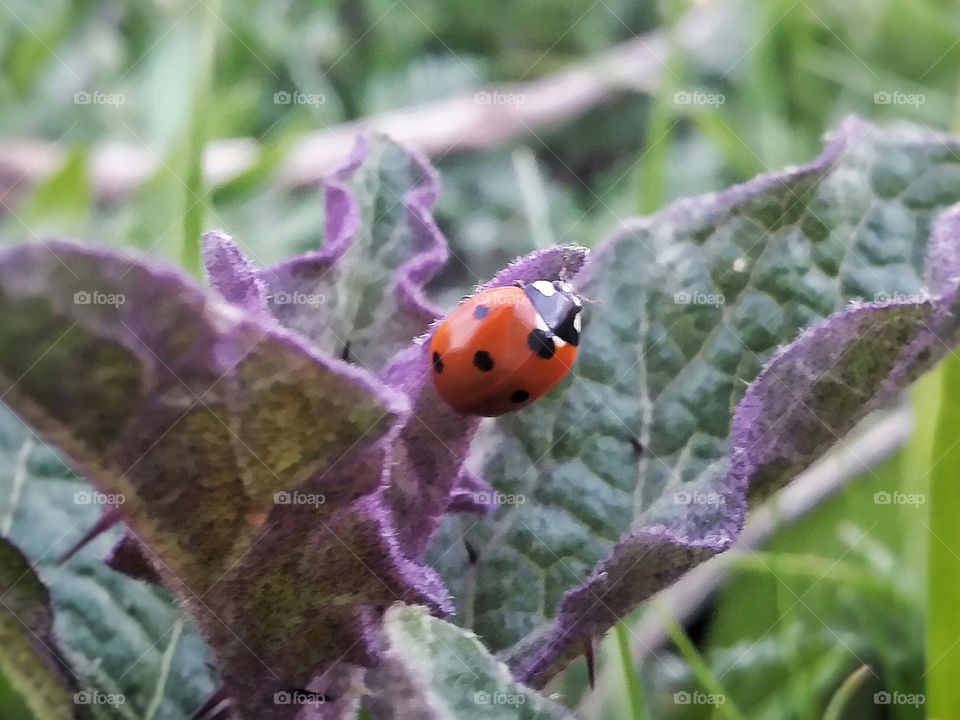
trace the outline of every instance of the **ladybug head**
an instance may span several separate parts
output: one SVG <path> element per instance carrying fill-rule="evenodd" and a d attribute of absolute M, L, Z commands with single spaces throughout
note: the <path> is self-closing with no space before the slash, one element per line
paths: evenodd
<path fill-rule="evenodd" d="M 580 314 L 582 306 L 581 298 L 566 281 L 558 281 L 538 280 L 522 288 L 538 313 L 538 320 L 558 338 L 574 346 L 579 344 L 581 325 Z"/>

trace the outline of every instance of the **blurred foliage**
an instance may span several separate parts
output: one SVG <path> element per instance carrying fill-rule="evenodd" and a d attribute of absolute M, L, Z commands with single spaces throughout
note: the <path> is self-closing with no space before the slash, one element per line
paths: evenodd
<path fill-rule="evenodd" d="M 594 245 L 627 217 L 689 194 L 712 189 L 813 156 L 823 130 L 851 111 L 878 118 L 898 117 L 946 128 L 952 113 L 960 8 L 946 0 L 860 0 L 850 3 L 728 0 L 700 4 L 720 6 L 723 43 L 694 47 L 670 63 L 661 98 L 627 95 L 576 120 L 524 137 L 495 153 L 438 159 L 445 186 L 438 214 L 459 258 L 473 271 L 454 261 L 435 287 L 447 302 L 531 243 L 524 193 L 518 192 L 513 150 L 529 147 L 546 188 L 550 227 L 555 238 Z M 688 11 L 688 3 L 564 0 L 547 4 L 344 0 L 337 2 L 226 3 L 219 11 L 214 87 L 204 98 L 206 132 L 213 138 L 253 136 L 267 149 L 261 166 L 213 196 L 205 221 L 257 239 L 248 250 L 268 261 L 318 243 L 319 201 L 315 193 L 282 191 L 269 181 L 277 159 L 302 133 L 376 112 L 467 92 L 485 83 L 534 79 L 639 33 L 659 28 L 671 33 Z M 182 185 L 172 159 L 188 133 L 196 51 L 202 19 L 188 0 L 131 4 L 106 0 L 9 0 L 0 16 L 0 98 L 6 135 L 40 136 L 74 149 L 73 163 L 23 201 L 38 211 L 2 220 L 2 237 L 64 232 L 116 244 L 128 243 L 175 259 Z M 92 145 L 121 140 L 148 148 L 161 171 L 129 201 L 91 208 L 89 185 L 79 180 Z M 123 104 L 73 104 L 77 91 L 121 94 Z M 699 91 L 721 95 L 722 104 L 678 104 L 674 93 Z M 273 101 L 276 93 L 294 90 L 322 98 L 313 104 L 287 105 Z M 875 93 L 888 93 L 890 104 L 875 103 Z"/>

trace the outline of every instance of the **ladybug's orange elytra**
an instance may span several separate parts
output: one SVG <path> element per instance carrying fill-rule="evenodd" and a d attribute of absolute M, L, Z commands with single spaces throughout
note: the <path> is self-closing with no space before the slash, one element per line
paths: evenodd
<path fill-rule="evenodd" d="M 433 335 L 429 349 L 430 370 L 436 389 L 444 401 L 463 414 L 496 416 L 522 408 L 546 394 L 566 376 L 575 361 L 580 338 L 581 299 L 566 283 L 541 280 L 528 285 L 494 288 L 465 299 L 441 323 Z"/>

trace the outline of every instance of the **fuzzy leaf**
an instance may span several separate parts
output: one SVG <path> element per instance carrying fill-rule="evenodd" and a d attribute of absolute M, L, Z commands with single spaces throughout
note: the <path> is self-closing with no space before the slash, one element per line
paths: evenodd
<path fill-rule="evenodd" d="M 0 673 L 8 679 L 34 714 L 42 718 L 70 720 L 74 710 L 71 671 L 57 651 L 57 641 L 53 633 L 53 615 L 48 591 L 34 571 L 28 560 L 13 543 L 0 537 Z"/>
<path fill-rule="evenodd" d="M 384 632 L 387 647 L 382 665 L 370 674 L 375 693 L 372 704 L 375 720 L 405 720 L 412 717 L 421 720 L 469 720 L 476 718 L 499 720 L 572 720 L 572 715 L 560 705 L 513 680 L 506 666 L 497 661 L 472 634 L 443 621 L 431 617 L 421 608 L 394 605 L 385 615 Z"/>
<path fill-rule="evenodd" d="M 936 314 L 945 346 L 920 337 L 934 307 L 923 294 L 925 258 L 933 257 L 930 294 L 942 296 L 945 258 L 956 268 L 957 238 L 943 231 L 944 243 L 928 249 L 929 224 L 938 212 L 960 199 L 958 141 L 913 129 L 883 130 L 852 119 L 841 126 L 820 158 L 808 165 L 754 180 L 715 195 L 683 201 L 650 218 L 631 222 L 593 255 L 577 282 L 582 293 L 601 302 L 585 308 L 584 342 L 574 375 L 550 397 L 514 416 L 499 419 L 483 445 L 492 448 L 482 474 L 500 492 L 526 500 L 478 524 L 475 518 L 449 522 L 435 544 L 442 549 L 472 525 L 466 538 L 479 557 L 470 565 L 464 553 L 446 552 L 438 564 L 458 600 L 464 622 L 505 655 L 518 678 L 540 687 L 579 652 L 586 638 L 603 633 L 620 617 L 695 564 L 730 545 L 740 531 L 746 510 L 746 486 L 768 493 L 811 463 L 868 411 L 889 398 L 944 352 L 950 342 L 950 316 Z M 845 312 L 796 342 L 736 411 L 746 388 L 781 347 L 859 298 L 879 301 L 867 309 Z M 925 347 L 909 357 L 911 343 Z"/>
<path fill-rule="evenodd" d="M 375 608 L 400 599 L 428 605 L 440 614 L 451 611 L 444 587 L 432 571 L 405 558 L 376 495 L 397 425 L 407 410 L 407 400 L 355 367 L 318 355 L 273 322 L 245 316 L 175 271 L 151 266 L 136 259 L 64 243 L 18 247 L 0 253 L 0 385 L 6 401 L 46 438 L 57 444 L 102 492 L 124 497 L 122 517 L 147 548 L 154 568 L 188 608 L 217 655 L 228 690 L 247 716 L 282 716 L 297 709 L 275 707 L 272 694 L 280 687 L 304 687 L 334 659 L 368 664 Z"/>
<path fill-rule="evenodd" d="M 399 434 L 387 497 L 403 549 L 411 557 L 420 557 L 446 511 L 484 512 L 473 500 L 477 487 L 459 493 L 454 487 L 480 419 L 457 414 L 439 398 L 429 377 L 425 336 L 411 345 L 441 313 L 423 295 L 423 286 L 447 258 L 447 244 L 429 212 L 439 192 L 435 170 L 422 158 L 385 137 L 360 138 L 351 159 L 326 182 L 326 226 L 323 250 L 297 256 L 272 268 L 256 271 L 233 240 L 217 231 L 205 235 L 204 250 L 210 281 L 226 299 L 248 311 L 271 313 L 281 323 L 311 339 L 327 352 L 343 355 L 363 367 L 379 370 L 384 381 L 409 397 L 413 411 Z M 525 255 L 477 290 L 577 274 L 588 251 L 576 246 L 563 246 Z"/>
<path fill-rule="evenodd" d="M 67 717 L 74 717 L 74 690 L 94 702 L 85 706 L 93 717 L 168 720 L 184 720 L 215 688 L 206 646 L 188 621 L 178 636 L 177 624 L 185 614 L 173 605 L 167 592 L 123 577 L 104 566 L 99 557 L 112 538 L 98 539 L 63 566 L 57 561 L 97 518 L 103 507 L 91 487 L 72 473 L 55 453 L 32 435 L 6 408 L 0 407 L 0 525 L 19 546 L 48 588 L 52 606 L 54 638 L 34 627 L 34 632 L 73 667 Z M 42 624 L 49 628 L 49 607 L 37 597 L 29 599 L 34 613 L 43 613 Z M 58 691 L 52 689 L 27 700 L 58 702 Z M 28 581 L 26 576 L 16 587 L 19 592 Z M 109 703 L 110 698 L 123 697 L 122 702 Z"/>
<path fill-rule="evenodd" d="M 436 171 L 418 155 L 383 136 L 360 137 L 349 161 L 325 182 L 325 229 L 322 249 L 300 255 L 272 267 L 255 272 L 235 244 L 221 233 L 208 233 L 204 242 L 206 262 L 212 284 L 231 301 L 250 307 L 262 306 L 284 325 L 312 340 L 319 349 L 335 356 L 347 356 L 363 367 L 376 371 L 417 336 L 440 314 L 427 299 L 422 288 L 447 259 L 447 246 L 430 213 L 439 191 Z"/>

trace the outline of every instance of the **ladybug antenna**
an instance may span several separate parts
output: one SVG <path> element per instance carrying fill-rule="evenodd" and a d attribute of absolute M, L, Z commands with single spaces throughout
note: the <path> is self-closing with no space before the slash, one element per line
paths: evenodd
<path fill-rule="evenodd" d="M 595 305 L 603 304 L 602 301 L 585 296 L 581 295 L 579 296 L 581 301 L 588 304 Z"/>

